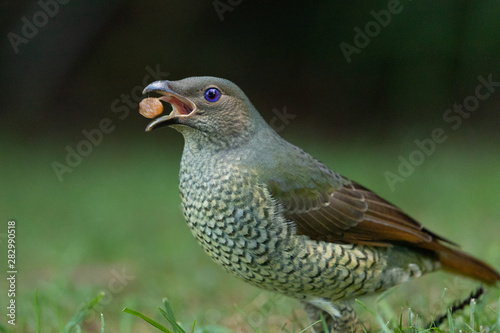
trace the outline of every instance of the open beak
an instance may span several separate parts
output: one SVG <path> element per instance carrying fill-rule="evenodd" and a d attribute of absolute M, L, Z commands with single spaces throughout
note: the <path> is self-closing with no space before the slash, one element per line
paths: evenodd
<path fill-rule="evenodd" d="M 170 81 L 165 80 L 163 81 L 156 81 L 150 84 L 143 90 L 143 94 L 151 92 L 155 92 L 162 95 L 159 99 L 172 105 L 172 112 L 168 115 L 157 118 L 146 126 L 146 133 L 154 129 L 180 123 L 180 119 L 189 116 L 196 108 L 195 104 L 186 98 L 172 90 L 169 85 Z"/>

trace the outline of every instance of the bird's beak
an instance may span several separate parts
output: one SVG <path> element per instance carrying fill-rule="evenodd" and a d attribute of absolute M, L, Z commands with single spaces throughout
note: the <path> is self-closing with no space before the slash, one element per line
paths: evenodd
<path fill-rule="evenodd" d="M 156 81 L 150 84 L 143 90 L 143 94 L 151 92 L 155 92 L 164 95 L 158 98 L 170 104 L 171 104 L 173 109 L 171 113 L 168 115 L 157 118 L 146 126 L 146 133 L 154 129 L 175 124 L 179 124 L 179 118 L 187 117 L 196 109 L 196 105 L 187 98 L 172 90 L 169 84 L 171 82 L 166 80 L 163 81 Z"/>

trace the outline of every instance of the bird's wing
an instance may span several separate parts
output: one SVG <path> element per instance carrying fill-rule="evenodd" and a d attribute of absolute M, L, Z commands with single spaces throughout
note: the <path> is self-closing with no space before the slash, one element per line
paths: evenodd
<path fill-rule="evenodd" d="M 390 246 L 396 244 L 417 248 L 421 250 L 434 252 L 445 269 L 466 275 L 480 280 L 492 286 L 500 280 L 500 275 L 496 270 L 479 260 L 442 243 L 455 244 L 433 233 L 425 228 L 398 208 L 357 183 L 349 181 L 335 174 L 334 185 L 327 185 L 323 182 L 313 182 L 312 186 L 293 187 L 280 181 L 272 180 L 268 182 L 268 188 L 271 194 L 283 207 L 285 218 L 295 224 L 298 235 L 306 235 L 314 240 L 341 243 L 347 243 L 380 246 Z"/>
<path fill-rule="evenodd" d="M 294 223 L 298 234 L 307 235 L 312 239 L 333 242 L 385 246 L 397 243 L 402 243 L 418 245 L 439 240 L 449 241 L 425 229 L 422 225 L 393 205 L 369 190 L 356 183 L 343 179 L 343 183 L 337 186 L 327 185 L 300 188 L 291 187 L 274 180 L 269 182 L 268 187 L 273 197 L 279 201 L 284 209 L 285 217 Z"/>

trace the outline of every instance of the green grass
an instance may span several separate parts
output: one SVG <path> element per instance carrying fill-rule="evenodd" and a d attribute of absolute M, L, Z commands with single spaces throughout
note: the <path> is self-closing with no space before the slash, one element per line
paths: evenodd
<path fill-rule="evenodd" d="M 130 141 L 106 141 L 59 183 L 50 165 L 52 161 L 65 159 L 64 146 L 72 142 L 38 142 L 31 146 L 2 141 L 0 147 L 5 157 L 2 166 L 0 213 L 0 242 L 4 241 L 7 221 L 13 219 L 17 224 L 16 243 L 18 272 L 16 301 L 17 319 L 15 328 L 7 324 L 4 315 L 0 318 L 0 332 L 76 332 L 160 332 L 155 327 L 132 315 L 122 312 L 123 308 L 130 308 L 168 327 L 169 321 L 157 308 L 165 296 L 175 310 L 175 318 L 186 332 L 191 332 L 195 321 L 194 332 L 220 332 L 244 329 L 248 332 L 299 332 L 309 324 L 298 302 L 278 295 L 261 291 L 227 275 L 205 255 L 190 233 L 183 219 L 177 190 L 178 168 L 182 147 L 180 136 L 172 131 L 145 137 L 141 143 Z M 430 229 L 461 244 L 466 251 L 500 268 L 499 218 L 500 158 L 497 145 L 445 143 L 392 192 L 383 178 L 384 171 L 397 169 L 397 155 L 411 152 L 411 144 L 369 147 L 361 144 L 337 144 L 333 149 L 307 141 L 299 144 L 333 169 L 361 183 L 407 211 Z M 382 298 L 363 298 L 357 305 L 361 319 L 370 325 L 370 331 L 378 332 L 382 323 L 391 331 L 410 332 L 410 327 L 419 327 L 418 331 L 425 331 L 423 325 L 458 299 L 464 298 L 477 286 L 476 282 L 444 273 L 434 273 L 385 293 Z M 473 326 L 475 331 L 482 325 L 498 332 L 500 291 L 491 287 L 475 306 L 455 314 L 436 331 L 471 331 L 467 326 Z M 0 279 L 0 309 L 7 306 L 6 279 Z M 102 291 L 103 297 L 90 308 L 84 307 Z"/>

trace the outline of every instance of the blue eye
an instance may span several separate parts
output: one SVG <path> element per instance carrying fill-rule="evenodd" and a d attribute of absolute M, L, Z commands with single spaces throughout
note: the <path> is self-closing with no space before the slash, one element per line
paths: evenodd
<path fill-rule="evenodd" d="M 221 95 L 219 89 L 215 88 L 210 88 L 205 91 L 204 96 L 207 101 L 213 103 L 213 102 L 217 102 L 220 99 Z"/>

